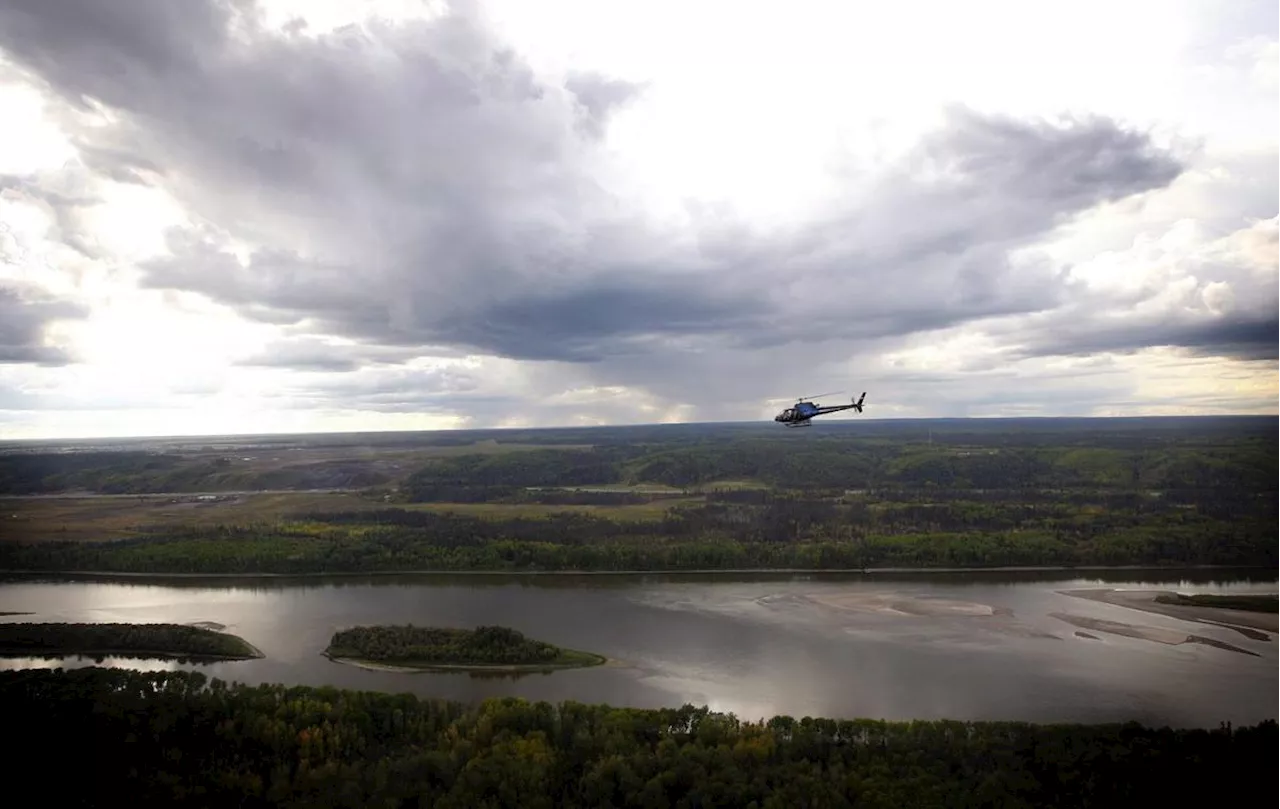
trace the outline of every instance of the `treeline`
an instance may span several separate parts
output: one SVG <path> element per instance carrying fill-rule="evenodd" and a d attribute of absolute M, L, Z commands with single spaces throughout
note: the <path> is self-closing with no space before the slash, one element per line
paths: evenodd
<path fill-rule="evenodd" d="M 562 650 L 551 644 L 527 638 L 517 630 L 499 626 L 480 626 L 473 630 L 405 625 L 361 626 L 338 631 L 333 635 L 327 652 L 333 656 L 385 662 L 426 663 L 461 665 L 498 665 L 552 663 L 562 656 Z"/>
<path fill-rule="evenodd" d="M 42 778 L 42 797 L 54 805 L 306 807 L 390 807 L 566 809 L 608 807 L 738 807 L 764 809 L 807 807 L 992 807 L 1195 805 L 1252 802 L 1277 757 L 1277 723 L 1211 730 L 1150 729 L 1136 724 L 1076 725 L 943 721 L 897 722 L 780 717 L 753 722 L 691 706 L 650 711 L 566 702 L 556 705 L 509 698 L 468 705 L 389 694 L 297 686 L 228 684 L 196 672 L 141 673 L 117 668 L 0 672 L 0 709 L 23 738 L 7 755 L 6 764 L 14 773 L 52 774 L 51 750 L 59 761 L 78 761 L 76 778 Z"/>
<path fill-rule="evenodd" d="M 1215 526 L 1140 526 L 1096 537 L 1039 530 L 883 535 L 867 534 L 798 541 L 738 540 L 715 536 L 670 537 L 657 534 L 619 534 L 593 542 L 576 533 L 544 541 L 506 537 L 484 540 L 464 533 L 449 535 L 393 526 L 353 526 L 345 531 L 252 527 L 194 528 L 170 536 L 103 543 L 0 543 L 0 569 L 35 571 L 87 571 L 153 573 L 262 573 L 295 574 L 336 572 L 448 571 L 662 571 L 770 569 L 833 570 L 871 568 L 1128 565 L 1173 566 L 1203 565 L 1275 567 L 1277 560 L 1275 534 L 1225 522 Z"/>
<path fill-rule="evenodd" d="M 164 623 L 0 623 L 0 653 L 13 656 L 84 655 L 98 655 L 112 653 L 131 653 L 135 656 L 148 655 L 234 658 L 249 658 L 257 656 L 255 650 L 239 637 L 199 627 Z"/>
<path fill-rule="evenodd" d="M 838 440 L 794 442 L 771 438 L 743 438 L 717 443 L 651 447 L 627 445 L 589 449 L 544 450 L 484 456 L 463 456 L 437 459 L 408 477 L 402 488 L 408 501 L 481 502 L 513 497 L 529 487 L 578 486 L 616 483 L 661 484 L 677 487 L 712 486 L 718 481 L 748 479 L 789 490 L 971 490 L 1102 489 L 1211 492 L 1228 498 L 1276 492 L 1277 442 L 1247 439 L 1204 445 L 1159 443 L 1133 448 L 1105 447 L 1106 438 L 1096 437 L 1094 445 L 1026 446 L 890 444 L 851 436 Z"/>
<path fill-rule="evenodd" d="M 31 453 L 0 455 L 0 493 L 22 495 L 48 493 L 71 490 L 91 490 L 104 492 L 140 481 L 165 479 L 185 464 L 179 455 L 132 451 L 104 451 L 79 453 Z"/>
<path fill-rule="evenodd" d="M 104 494 L 145 494 L 149 493 L 273 489 L 363 488 L 387 484 L 392 478 L 375 468 L 374 462 L 366 459 L 334 460 L 295 464 L 273 469 L 253 470 L 249 464 L 228 457 L 192 456 L 174 452 L 104 451 L 68 453 L 29 453 L 0 455 L 0 495 L 29 495 L 76 491 Z"/>

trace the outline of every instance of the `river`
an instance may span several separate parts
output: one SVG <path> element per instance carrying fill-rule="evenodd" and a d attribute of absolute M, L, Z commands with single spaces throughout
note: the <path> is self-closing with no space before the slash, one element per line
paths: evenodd
<path fill-rule="evenodd" d="M 1151 725 L 1216 727 L 1222 720 L 1244 725 L 1277 716 L 1277 638 L 1253 639 L 1231 629 L 1078 598 L 1057 591 L 1088 588 L 1167 589 L 1188 592 L 1277 592 L 1275 574 L 1213 571 L 1127 571 L 952 574 L 799 574 L 567 576 L 425 575 L 263 579 L 120 579 L 7 578 L 0 582 L 0 611 L 34 613 L 0 617 L 3 621 L 217 622 L 261 649 L 266 659 L 204 665 L 108 658 L 104 664 L 154 670 L 192 667 L 225 680 L 331 685 L 467 700 L 503 695 L 644 707 L 703 705 L 751 719 L 777 715 L 843 717 L 1101 722 L 1134 720 Z M 511 678 L 477 678 L 467 674 L 373 672 L 330 661 L 320 655 L 336 628 L 373 623 L 512 626 L 537 639 L 609 656 L 609 666 Z M 1255 655 L 1194 643 L 1172 645 L 1097 631 L 1083 633 L 1053 612 L 1168 629 L 1227 642 Z M 92 660 L 7 659 L 0 668 L 93 665 Z"/>

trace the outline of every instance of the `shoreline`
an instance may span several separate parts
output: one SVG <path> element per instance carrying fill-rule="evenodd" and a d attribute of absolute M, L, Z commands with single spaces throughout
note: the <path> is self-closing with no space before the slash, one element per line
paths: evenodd
<path fill-rule="evenodd" d="M 1252 565 L 1096 565 L 1062 566 L 1040 566 L 814 568 L 714 568 L 692 569 L 562 570 L 457 570 L 423 569 L 380 571 L 331 571 L 284 573 L 270 572 L 224 572 L 214 573 L 60 570 L 0 569 L 0 576 L 45 576 L 160 579 L 165 578 L 207 579 L 230 578 L 252 579 L 305 578 L 334 578 L 372 576 L 552 576 L 735 575 L 786 574 L 790 575 L 837 574 L 846 575 L 1006 573 L 1075 572 L 1155 572 L 1231 570 L 1240 571 L 1276 571 L 1275 567 Z"/>
<path fill-rule="evenodd" d="M 119 649 L 63 650 L 25 649 L 0 647 L 0 659 L 38 658 L 39 659 L 80 657 L 89 658 L 106 657 L 149 660 L 187 660 L 199 662 L 238 662 L 266 658 L 265 654 L 245 640 L 246 645 L 252 650 L 253 654 L 237 656 L 202 653 L 187 653 L 153 650 L 125 650 Z"/>
<path fill-rule="evenodd" d="M 369 670 L 399 673 L 485 673 L 522 674 L 549 673 L 557 671 L 605 666 L 611 661 L 602 655 L 574 650 L 565 650 L 594 658 L 592 662 L 552 664 L 481 664 L 387 663 L 357 658 L 335 656 L 326 649 L 320 655 L 333 662 Z"/>

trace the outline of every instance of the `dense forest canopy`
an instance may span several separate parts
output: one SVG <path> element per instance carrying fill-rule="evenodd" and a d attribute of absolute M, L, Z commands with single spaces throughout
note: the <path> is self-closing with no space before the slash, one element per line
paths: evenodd
<path fill-rule="evenodd" d="M 326 653 L 336 657 L 392 663 L 456 665 L 526 665 L 586 662 L 551 644 L 527 638 L 517 630 L 499 626 L 480 626 L 473 630 L 409 625 L 397 626 L 355 626 L 335 632 Z"/>
<path fill-rule="evenodd" d="M 431 497 L 433 490 L 651 482 L 685 486 L 745 477 L 787 488 L 935 485 L 984 488 L 1135 485 L 1145 488 L 1193 488 L 1247 482 L 1249 489 L 1267 485 L 1267 475 L 1276 468 L 1278 429 L 1274 417 L 1230 418 L 839 420 L 801 431 L 779 431 L 774 424 L 685 424 L 624 427 L 280 437 L 239 440 L 231 446 L 167 443 L 95 450 L 90 444 L 73 450 L 0 442 L 0 495 L 80 490 L 113 493 L 174 492 L 204 490 L 381 486 L 397 476 L 378 463 L 379 457 L 430 458 L 431 462 L 408 468 L 405 488 L 411 497 Z M 283 459 L 265 469 L 243 463 L 242 454 Z"/>
<path fill-rule="evenodd" d="M 1209 731 L 1144 728 L 1138 725 L 1035 725 L 1012 722 L 895 722 L 779 717 L 753 722 L 695 707 L 643 710 L 567 702 L 556 705 L 501 698 L 470 706 L 400 695 L 298 686 L 228 684 L 194 672 L 145 673 L 114 669 L 0 671 L 0 711 L 23 735 L 5 761 L 13 773 L 49 773 L 51 751 L 78 767 L 76 778 L 47 779 L 42 797 L 57 807 L 125 801 L 131 806 L 431 807 L 445 809 L 649 807 L 783 809 L 802 807 L 1107 807 L 1212 805 L 1257 802 L 1261 783 L 1270 783 L 1277 756 L 1277 723 Z"/>
<path fill-rule="evenodd" d="M 76 654 L 94 655 L 110 653 L 129 654 L 133 656 L 179 656 L 233 658 L 252 658 L 260 655 L 241 638 L 201 627 L 164 623 L 0 623 L 0 654 L 30 656 Z"/>

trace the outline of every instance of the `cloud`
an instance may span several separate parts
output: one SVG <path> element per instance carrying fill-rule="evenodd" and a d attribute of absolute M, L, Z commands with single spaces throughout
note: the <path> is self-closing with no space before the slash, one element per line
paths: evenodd
<path fill-rule="evenodd" d="M 1075 276 L 1082 289 L 1069 306 L 992 327 L 1011 341 L 1022 342 L 1021 356 L 1132 352 L 1151 347 L 1175 347 L 1195 356 L 1225 357 L 1248 361 L 1276 361 L 1280 330 L 1277 266 L 1280 262 L 1277 217 L 1271 217 L 1214 240 L 1204 238 L 1203 228 L 1191 220 L 1181 220 L 1160 239 L 1142 239 L 1123 252 L 1099 254 Z M 1126 275 L 1118 271 L 1122 268 L 1132 268 Z"/>
<path fill-rule="evenodd" d="M 371 364 L 398 363 L 412 359 L 413 351 L 392 347 L 351 344 L 337 344 L 313 337 L 304 337 L 300 339 L 275 341 L 258 352 L 237 360 L 232 364 L 243 367 L 273 368 L 328 372 L 347 372 L 354 371 Z"/>
<path fill-rule="evenodd" d="M 66 365 L 74 360 L 63 348 L 48 344 L 45 328 L 53 321 L 84 316 L 85 312 L 83 308 L 69 302 L 58 300 L 0 283 L 0 364 L 12 364 L 31 363 L 43 365 Z"/>
<path fill-rule="evenodd" d="M 117 2 L 13 0 L 0 9 L 0 52 L 52 100 L 49 110 L 79 155 L 79 166 L 0 180 L 50 219 L 48 236 L 104 267 L 126 266 L 142 287 L 199 294 L 279 336 L 231 359 L 229 375 L 296 371 L 263 389 L 275 406 L 397 412 L 454 410 L 485 424 L 522 419 L 755 416 L 760 398 L 880 382 L 904 408 L 939 399 L 928 378 L 955 385 L 952 368 L 975 374 L 1012 364 L 1043 369 L 1052 358 L 1179 348 L 1187 355 L 1267 362 L 1276 359 L 1275 149 L 1233 154 L 1168 146 L 1169 139 L 1105 116 L 1077 113 L 1050 118 L 949 105 L 913 144 L 886 159 L 838 162 L 829 173 L 841 181 L 804 216 L 750 222 L 728 204 L 689 203 L 676 215 L 662 215 L 642 199 L 635 170 L 610 144 L 611 127 L 648 99 L 654 86 L 583 67 L 541 72 L 497 35 L 475 2 L 454 2 L 432 18 L 370 20 L 325 32 L 272 28 L 251 0 L 121 0 Z M 85 212 L 102 201 L 107 180 L 165 194 L 185 211 L 160 254 L 125 263 L 94 233 Z M 903 352 L 934 342 L 948 358 L 932 371 L 909 366 Z M 0 340 L 33 345 L 45 316 L 32 308 L 15 337 Z M 478 357 L 478 367 L 425 368 L 415 358 Z M 1270 46 L 1255 40 L 1232 57 L 1246 73 Z M 1026 399 L 1026 385 L 1016 381 L 990 395 Z M 1111 374 L 1095 401 L 1112 399 L 1123 374 Z M 1162 210 L 1173 199 L 1195 199 L 1199 209 Z M 1218 30 L 1216 49 L 1231 48 L 1236 36 Z"/>
<path fill-rule="evenodd" d="M 19 12 L 4 45 L 67 97 L 90 96 L 120 112 L 120 124 L 77 133 L 102 155 L 122 156 L 129 166 L 146 160 L 165 176 L 185 177 L 165 186 L 210 226 L 173 237 L 173 255 L 144 264 L 149 285 L 198 291 L 272 322 L 309 320 L 317 331 L 407 347 L 455 346 L 512 358 L 593 361 L 644 350 L 661 338 L 710 338 L 745 347 L 826 337 L 862 338 L 945 326 L 973 318 L 1046 308 L 1059 302 L 1053 267 L 1011 263 L 1007 253 L 1093 205 L 1163 187 L 1182 167 L 1141 135 L 1100 118 L 1058 125 L 952 110 L 944 125 L 901 163 L 851 189 L 822 222 L 781 234 L 749 238 L 711 223 L 694 242 L 637 215 L 601 181 L 610 171 L 598 144 L 608 115 L 639 92 L 631 84 L 575 74 L 559 87 L 541 80 L 491 36 L 464 4 L 442 18 L 311 37 L 272 36 L 244 21 L 232 38 L 227 7 L 194 5 L 152 14 L 137 0 L 106 17 L 100 6 L 73 16 L 34 2 Z M 231 254 L 229 239 L 257 246 L 247 264 Z M 91 63 L 121 66 L 119 70 L 85 70 Z"/>

